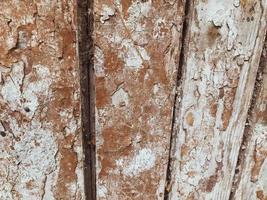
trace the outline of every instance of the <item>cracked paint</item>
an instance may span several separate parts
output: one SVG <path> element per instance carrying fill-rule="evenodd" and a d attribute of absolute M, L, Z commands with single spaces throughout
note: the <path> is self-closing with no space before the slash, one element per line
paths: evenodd
<path fill-rule="evenodd" d="M 79 76 L 76 54 L 76 13 L 75 2 L 55 1 L 43 2 L 19 1 L 1 1 L 0 22 L 1 26 L 0 35 L 0 79 L 0 133 L 0 199 L 11 200 L 45 199 L 49 200 L 58 199 L 67 199 L 80 200 L 84 199 L 83 189 L 82 158 L 81 138 L 79 133 L 80 128 Z"/>

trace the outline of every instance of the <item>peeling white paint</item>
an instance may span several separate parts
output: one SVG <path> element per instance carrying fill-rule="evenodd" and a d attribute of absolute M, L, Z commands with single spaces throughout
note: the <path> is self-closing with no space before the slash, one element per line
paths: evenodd
<path fill-rule="evenodd" d="M 109 19 L 111 15 L 112 16 L 115 15 L 115 9 L 111 7 L 107 6 L 109 5 L 104 4 L 103 7 L 101 14 L 101 15 L 100 19 L 101 23 L 105 23 L 105 21 Z"/>
<path fill-rule="evenodd" d="M 2 97 L 3 95 L 3 99 L 9 103 L 12 110 L 16 110 L 19 105 L 21 105 L 20 99 L 21 95 L 21 91 L 20 90 L 22 82 L 24 75 L 24 63 L 20 61 L 21 62 L 14 63 L 11 67 L 11 72 L 4 81 L 4 86 L 3 84 L 2 89 L 0 86 L 1 92 Z"/>
<path fill-rule="evenodd" d="M 52 83 L 51 75 L 48 68 L 46 66 L 40 65 L 37 65 L 32 68 L 36 70 L 36 73 L 37 77 L 36 81 L 31 81 L 31 77 L 29 76 L 25 77 L 24 89 L 22 94 L 25 100 L 24 105 L 23 103 L 24 108 L 27 107 L 31 110 L 28 114 L 29 116 L 33 116 L 40 103 L 38 99 L 40 95 L 43 95 L 47 97 L 45 98 L 49 98 L 49 87 Z"/>
<path fill-rule="evenodd" d="M 153 33 L 153 37 L 156 39 L 160 38 L 164 38 L 165 34 L 164 36 L 164 33 L 160 30 L 166 26 L 166 20 L 163 18 L 161 17 L 159 18 L 155 21 Z"/>
<path fill-rule="evenodd" d="M 94 57 L 95 57 L 94 67 L 96 76 L 99 77 L 103 77 L 105 75 L 104 70 L 104 55 L 102 49 L 96 46 L 95 49 Z"/>
<path fill-rule="evenodd" d="M 103 185 L 99 184 L 97 189 L 97 193 L 99 198 L 107 198 L 107 188 Z"/>
<path fill-rule="evenodd" d="M 120 51 L 119 56 L 122 60 L 123 59 L 127 67 L 138 68 L 136 69 L 141 68 L 144 61 L 149 61 L 150 59 L 149 55 L 143 47 L 135 46 L 131 40 L 127 39 L 124 39 L 122 43 L 122 48 L 125 50 L 121 52 Z"/>
<path fill-rule="evenodd" d="M 125 23 L 127 27 L 128 28 L 133 31 L 136 30 L 136 27 L 139 22 L 143 17 L 147 17 L 150 11 L 151 11 L 152 6 L 152 2 L 153 1 L 149 0 L 145 2 L 138 1 L 134 1 L 130 7 L 128 9 L 128 13 L 129 17 L 126 19 Z"/>
<path fill-rule="evenodd" d="M 136 176 L 142 172 L 146 171 L 154 167 L 156 158 L 156 154 L 151 149 L 145 148 L 143 149 L 142 149 L 134 156 L 132 160 L 130 160 L 129 164 L 125 166 L 124 167 L 122 171 L 124 175 L 129 176 Z"/>
<path fill-rule="evenodd" d="M 127 106 L 129 104 L 129 100 L 128 93 L 123 90 L 125 89 L 121 88 L 117 90 L 112 96 L 112 104 L 118 107 L 119 106 Z"/>

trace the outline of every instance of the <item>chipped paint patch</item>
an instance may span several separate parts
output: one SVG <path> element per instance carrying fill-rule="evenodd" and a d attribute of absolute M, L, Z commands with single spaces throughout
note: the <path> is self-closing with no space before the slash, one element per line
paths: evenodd
<path fill-rule="evenodd" d="M 99 185 L 99 188 L 98 186 L 97 191 L 99 198 L 107 198 L 107 192 L 108 192 L 106 187 L 103 185 Z"/>
<path fill-rule="evenodd" d="M 129 163 L 128 165 L 124 166 L 123 171 L 122 171 L 124 175 L 129 176 L 137 176 L 142 172 L 149 170 L 154 167 L 155 163 L 156 157 L 155 153 L 150 149 L 144 148 L 145 149 L 141 149 L 133 158 Z"/>
<path fill-rule="evenodd" d="M 105 23 L 105 21 L 107 21 L 111 16 L 115 15 L 115 9 L 111 7 L 107 6 L 109 5 L 104 4 L 103 7 L 101 14 L 101 15 L 100 19 L 101 23 Z"/>
<path fill-rule="evenodd" d="M 128 93 L 123 90 L 125 89 L 121 88 L 117 90 L 112 96 L 112 104 L 118 107 L 119 106 L 127 106 L 129 104 L 129 100 Z"/>
<path fill-rule="evenodd" d="M 104 68 L 104 55 L 102 49 L 96 46 L 95 49 L 94 58 L 95 56 L 95 62 L 94 67 L 96 76 L 99 77 L 103 77 L 105 75 L 104 71 L 105 73 Z"/>
<path fill-rule="evenodd" d="M 138 69 L 142 67 L 145 61 L 149 61 L 150 59 L 149 55 L 148 54 L 145 49 L 139 46 L 134 45 L 132 41 L 127 39 L 128 40 L 123 40 L 122 47 L 125 50 L 121 52 L 120 53 L 119 55 L 122 60 L 124 60 L 125 63 L 127 67 L 135 68 Z"/>

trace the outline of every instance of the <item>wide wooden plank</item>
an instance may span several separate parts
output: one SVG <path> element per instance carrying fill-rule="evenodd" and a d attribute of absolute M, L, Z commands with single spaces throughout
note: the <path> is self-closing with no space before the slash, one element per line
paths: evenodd
<path fill-rule="evenodd" d="M 171 120 L 180 45 L 179 43 L 184 5 L 183 1 L 161 0 L 134 0 L 113 1 L 109 0 L 95 0 L 94 6 L 95 18 L 95 28 L 94 32 L 95 38 L 95 60 L 96 126 L 97 172 L 97 199 L 117 200 L 122 199 L 163 199 L 168 159 L 168 155 L 171 127 Z"/>
<path fill-rule="evenodd" d="M 245 137 L 242 144 L 240 153 L 239 158 L 238 165 L 236 168 L 236 173 L 233 191 L 230 199 L 241 200 L 267 200 L 267 43 L 265 43 L 265 47 L 262 55 L 260 67 L 257 78 L 257 82 L 255 86 L 254 94 L 250 112 L 249 113 L 248 122 L 245 129 Z"/>
<path fill-rule="evenodd" d="M 266 1 L 248 0 L 227 0 L 223 1 L 211 0 L 199 1 L 190 1 L 190 19 L 185 50 L 185 59 L 183 67 L 183 74 L 181 102 L 176 111 L 176 124 L 175 141 L 173 147 L 173 161 L 171 165 L 171 176 L 169 198 L 173 200 L 182 199 L 216 199 L 225 200 L 229 198 L 231 187 L 248 110 L 253 90 L 265 34 L 266 24 Z"/>
<path fill-rule="evenodd" d="M 0 2 L 0 126 L 0 200 L 38 200 L 42 199 L 51 200 L 57 199 L 72 200 L 83 200 L 83 187 L 82 156 L 80 131 L 79 74 L 76 55 L 76 1 L 71 0 L 27 1 L 8 0 Z"/>

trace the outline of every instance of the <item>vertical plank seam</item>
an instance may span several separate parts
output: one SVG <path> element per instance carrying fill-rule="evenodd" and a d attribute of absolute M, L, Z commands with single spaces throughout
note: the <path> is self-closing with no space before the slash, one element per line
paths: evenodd
<path fill-rule="evenodd" d="M 81 126 L 82 142 L 84 158 L 84 182 L 85 200 L 96 200 L 96 166 L 95 133 L 95 92 L 94 69 L 94 60 L 93 62 L 94 51 L 93 30 L 94 26 L 93 5 L 94 5 L 93 0 L 77 0 L 77 12 L 78 34 L 77 33 L 78 41 L 78 60 L 80 72 L 80 80 L 81 102 Z"/>
<path fill-rule="evenodd" d="M 169 152 L 166 177 L 165 183 L 164 200 L 168 200 L 169 198 L 169 194 L 171 189 L 172 181 L 172 158 L 173 152 L 175 145 L 175 139 L 177 136 L 177 132 L 175 127 L 176 119 L 176 114 L 179 113 L 180 101 L 180 99 L 179 99 L 182 95 L 183 91 L 181 89 L 182 82 L 183 78 L 184 70 L 185 56 L 187 51 L 188 41 L 188 35 L 189 25 L 191 6 L 191 1 L 189 0 L 184 0 L 186 1 L 182 1 L 184 14 L 183 19 L 182 29 L 182 33 L 179 39 L 180 43 L 179 42 L 180 47 L 179 60 L 177 68 L 177 74 L 175 86 L 175 92 L 173 108 L 172 112 L 171 133 L 169 145 Z"/>
<path fill-rule="evenodd" d="M 235 168 L 235 173 L 232 182 L 231 192 L 229 198 L 229 200 L 234 200 L 236 191 L 241 179 L 242 171 L 242 167 L 243 167 L 246 156 L 246 151 L 247 145 L 249 141 L 252 137 L 251 132 L 253 129 L 253 124 L 255 120 L 253 116 L 253 111 L 256 105 L 256 100 L 259 94 L 263 82 L 260 78 L 263 73 L 264 68 L 267 63 L 266 57 L 267 43 L 266 32 L 265 35 L 265 40 L 263 48 L 260 59 L 259 65 L 255 82 L 253 95 L 250 102 L 250 105 L 247 116 L 246 123 L 243 135 L 241 144 L 239 150 L 237 162 Z"/>

